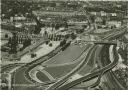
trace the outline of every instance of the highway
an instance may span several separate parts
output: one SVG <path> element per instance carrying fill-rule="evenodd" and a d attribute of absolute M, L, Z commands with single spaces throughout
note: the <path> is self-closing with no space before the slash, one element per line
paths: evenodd
<path fill-rule="evenodd" d="M 110 40 L 111 40 L 115 38 L 120 37 L 120 35 L 126 33 L 127 31 L 127 27 L 123 26 L 125 27 L 123 27 L 119 30 L 118 30 L 115 32 L 113 32 L 109 34 L 102 38 L 102 40 L 107 40 L 105 39 Z"/>
<path fill-rule="evenodd" d="M 63 52 L 57 55 L 44 64 L 45 65 L 47 65 L 47 67 L 43 69 L 47 71 L 47 68 L 51 67 L 54 68 L 59 68 L 60 66 L 60 68 L 64 66 L 67 66 L 68 69 L 68 65 L 70 68 L 71 65 L 75 65 L 75 66 L 79 64 L 84 57 L 87 52 L 87 51 L 91 45 L 92 44 L 87 44 L 86 46 L 80 47 L 79 48 L 83 50 L 81 51 L 79 51 L 78 47 L 75 46 L 77 45 L 71 46 L 67 49 L 69 50 L 66 50 Z M 28 67 L 28 71 L 26 73 L 29 77 L 29 73 L 33 68 L 37 67 L 35 65 L 32 69 L 30 66 L 30 70 Z M 78 52 L 77 53 L 74 51 L 78 50 Z M 60 73 L 62 74 L 66 74 L 66 72 L 64 73 Z M 74 47 L 74 49 L 72 48 L 70 47 Z M 66 58 L 67 60 L 68 61 L 65 60 Z M 57 78 L 56 76 L 55 78 Z M 73 54 L 70 54 L 71 53 Z M 73 56 L 74 55 L 76 56 Z"/>
<path fill-rule="evenodd" d="M 26 73 L 27 73 L 27 69 L 28 71 L 31 67 L 32 68 L 45 61 L 49 59 L 47 58 L 50 58 L 60 51 L 60 47 L 59 49 L 57 49 L 51 53 L 46 56 L 44 56 L 34 61 L 32 61 L 32 62 L 25 65 L 21 66 L 22 67 L 17 70 L 12 74 L 12 80 L 13 78 L 12 83 L 13 86 L 13 84 L 17 84 L 19 83 L 16 83 L 20 81 L 21 82 L 19 84 L 22 84 L 21 80 L 22 82 L 23 80 L 23 82 L 27 84 L 31 84 L 31 81 L 28 81 L 31 79 L 28 77 L 30 79 L 25 78 L 27 77 Z M 40 43 L 38 46 L 38 44 L 33 48 L 32 49 L 32 50 L 30 50 L 30 48 L 25 50 L 26 51 L 21 52 L 20 54 L 21 56 L 27 53 L 28 51 L 29 53 L 29 50 L 32 51 L 33 50 L 40 45 Z M 18 65 L 19 67 L 19 64 L 16 63 L 11 65 L 5 66 L 3 67 L 3 71 L 7 70 L 10 66 L 17 66 Z M 16 90 L 20 88 L 17 87 L 16 88 L 12 86 L 12 88 L 12 90 Z M 23 79 L 18 81 L 16 78 L 19 77 Z M 21 74 L 20 75 L 17 73 L 21 72 Z M 23 90 L 22 89 L 22 88 L 19 89 Z M 25 74 L 26 76 L 24 76 Z"/>
<path fill-rule="evenodd" d="M 107 84 L 109 89 L 110 90 L 126 90 L 123 84 L 123 80 L 119 80 L 117 77 L 114 70 L 117 69 L 113 67 L 121 66 L 120 61 L 123 62 L 123 56 L 118 53 L 117 47 L 122 48 L 126 46 L 124 42 L 125 38 L 124 33 L 128 32 L 127 21 L 128 11 L 125 9 L 128 9 L 125 2 L 115 2 L 117 3 L 109 2 L 106 3 L 102 2 L 93 2 L 82 0 L 66 0 L 66 2 L 55 0 L 55 2 L 50 0 L 37 0 L 38 2 L 33 1 L 35 0 L 25 0 L 15 1 L 11 2 L 11 0 L 2 0 L 2 23 L 1 28 L 6 29 L 12 33 L 16 33 L 18 44 L 15 49 L 13 44 L 16 44 L 16 42 L 8 45 L 5 41 L 1 48 L 3 52 L 1 60 L 1 73 L 4 78 L 1 78 L 2 84 L 2 88 L 8 88 L 5 90 L 68 90 L 72 89 L 83 90 L 88 90 L 90 88 L 95 89 L 99 87 L 101 90 L 100 86 Z M 1 39 L 12 42 L 14 37 L 7 36 L 10 34 L 4 32 L 4 37 Z M 20 50 L 20 48 L 27 45 L 26 39 L 31 39 L 31 45 Z M 79 49 L 69 49 L 69 45 L 73 48 L 73 44 L 79 47 Z M 10 47 L 13 54 L 8 53 Z M 13 53 L 14 49 L 18 50 L 17 53 Z M 9 6 L 9 9 L 4 7 Z M 52 41 L 55 41 L 55 46 L 54 44 Z M 59 30 L 63 28 L 63 31 Z M 66 44 L 63 46 L 64 42 Z M 122 56 L 121 61 L 120 56 Z M 66 41 L 63 40 L 66 39 Z"/>
<path fill-rule="evenodd" d="M 114 46 L 113 52 L 114 50 L 114 54 L 113 58 L 114 56 L 114 61 L 108 65 L 97 71 L 95 71 L 90 74 L 84 76 L 78 79 L 71 82 L 67 83 L 66 84 L 61 86 L 62 87 L 57 88 L 57 90 L 66 90 L 72 87 L 81 83 L 92 79 L 93 78 L 98 77 L 101 73 L 102 71 L 104 73 L 110 70 L 117 65 L 118 61 L 118 56 L 116 50 L 116 46 Z M 56 90 L 54 89 L 49 89 L 52 90 Z"/>
<path fill-rule="evenodd" d="M 111 69 L 109 72 L 105 74 L 105 76 L 108 80 L 107 81 L 113 86 L 115 86 L 113 88 L 121 90 L 125 90 L 126 89 L 124 85 L 119 82 L 118 79 L 117 79 Z M 99 66 L 101 66 L 103 67 L 110 63 L 112 62 L 108 59 L 104 59 L 99 62 L 103 63 Z M 107 54 L 105 53 L 103 49 L 102 52 L 105 56 Z M 105 51 L 108 52 L 110 52 L 106 49 Z M 103 55 L 100 56 L 103 57 Z"/>
<path fill-rule="evenodd" d="M 8 71 L 13 68 L 16 68 L 14 67 L 25 65 L 22 63 L 16 63 L 14 64 L 10 64 L 3 66 L 1 66 L 1 73 Z"/>
<path fill-rule="evenodd" d="M 93 88 L 99 85 L 101 80 L 101 76 L 102 77 L 104 72 L 101 72 L 101 73 L 98 77 L 97 81 L 93 84 L 90 86 L 89 87 Z"/>
<path fill-rule="evenodd" d="M 86 56 L 85 57 L 77 67 L 72 70 L 72 71 L 62 78 L 60 78 L 62 79 L 58 81 L 46 89 L 47 90 L 57 90 L 55 89 L 59 90 L 57 88 L 68 80 L 68 78 L 78 71 L 80 69 L 90 60 L 91 56 L 92 53 L 96 50 L 96 46 L 94 45 L 95 46 L 91 46 Z M 90 53 L 91 53 L 91 54 L 90 55 Z"/>
<path fill-rule="evenodd" d="M 60 78 L 62 79 L 58 81 L 53 84 L 47 88 L 45 89 L 48 90 L 65 90 L 65 88 L 71 88 L 71 87 L 84 81 L 86 81 L 99 76 L 99 77 L 98 81 L 99 80 L 101 76 L 100 77 L 101 72 L 103 74 L 114 67 L 117 63 L 119 61 L 116 61 L 117 57 L 115 57 L 115 61 L 108 65 L 104 67 L 100 70 L 99 71 L 95 71 L 92 73 L 88 75 L 74 81 L 69 83 L 64 84 L 68 79 L 71 76 L 75 73 L 81 68 L 82 68 L 84 64 L 88 62 L 91 56 L 91 55 L 95 50 L 97 46 L 98 45 L 93 45 L 95 46 L 92 46 L 89 50 L 87 55 L 85 55 L 86 57 L 76 68 L 71 71 L 73 72 L 68 73 L 64 78 Z M 20 75 L 26 80 L 29 80 L 26 82 L 30 82 L 32 81 L 28 81 L 32 79 L 25 74 L 29 71 L 26 70 L 29 70 L 36 66 L 52 57 L 60 51 L 60 48 L 58 48 L 56 49 L 52 52 L 47 55 L 40 58 L 32 62 L 27 64 L 16 71 L 15 72 L 13 75 L 15 79 L 15 77 L 18 71 L 23 71 L 24 74 Z M 109 39 L 113 39 L 113 37 L 115 37 L 121 34 L 125 33 L 126 30 L 124 28 L 122 31 L 118 31 L 115 33 L 110 34 L 104 37 L 102 40 L 105 40 L 109 38 Z M 115 41 L 114 43 L 112 42 L 104 42 L 100 41 L 102 42 L 95 42 L 95 44 L 100 44 L 98 43 L 105 44 L 112 44 L 116 45 Z M 2 69 L 6 69 L 10 66 L 7 66 Z M 18 90 L 14 88 L 13 90 Z M 13 84 L 14 83 L 15 85 L 15 82 L 11 83 Z M 44 85 L 45 85 L 45 83 L 41 84 Z M 26 77 L 29 79 L 24 78 Z M 38 47 L 38 46 L 39 45 L 35 46 Z M 116 52 L 115 49 L 114 52 Z M 23 88 L 19 89 L 22 90 L 22 89 Z M 116 53 L 115 55 L 117 56 Z M 24 76 L 25 75 L 27 76 Z"/>
<path fill-rule="evenodd" d="M 27 79 L 25 75 L 27 75 L 25 73 L 27 72 L 25 71 L 29 69 L 26 69 L 31 67 L 32 69 L 33 67 L 38 65 L 39 64 L 44 62 L 50 58 L 56 55 L 61 49 L 62 48 L 58 47 L 57 48 L 48 54 L 39 58 L 38 59 L 27 64 L 23 66 L 14 72 L 13 77 L 11 78 L 13 78 L 12 82 L 12 86 L 14 84 L 26 84 L 24 83 L 28 84 L 32 84 L 32 82 L 28 79 Z M 13 89 L 11 90 L 29 90 L 24 87 L 20 86 L 19 86 L 17 87 L 12 87 Z M 20 82 L 19 79 L 19 78 L 21 78 Z"/>
<path fill-rule="evenodd" d="M 76 85 L 82 83 L 80 82 L 84 82 L 88 80 L 89 80 L 98 76 L 102 73 L 104 73 L 110 70 L 117 65 L 118 62 L 118 56 L 116 52 L 116 44 L 114 47 L 114 55 L 117 56 L 117 57 L 112 56 L 116 59 L 113 60 L 115 61 L 106 66 L 101 69 L 102 70 L 96 71 L 90 74 L 79 79 L 73 81 L 67 84 L 67 83 L 64 85 L 63 85 L 65 81 L 66 83 L 66 79 L 70 77 L 67 77 L 65 80 L 65 78 L 60 81 L 57 82 L 59 83 L 56 83 L 47 88 L 46 90 L 66 90 Z M 120 31 L 122 30 L 119 31 L 115 33 L 114 32 L 114 36 L 113 33 L 105 36 L 105 38 L 103 38 L 103 40 L 108 39 L 112 39 L 112 38 L 125 32 L 125 30 Z"/>
<path fill-rule="evenodd" d="M 61 49 L 62 48 L 58 47 L 56 49 L 49 54 L 47 54 L 47 55 L 40 58 L 34 61 L 23 66 L 19 69 L 15 71 L 13 77 L 15 78 L 12 80 L 15 80 L 11 83 L 14 84 L 31 84 L 34 83 L 32 82 L 37 83 L 33 81 L 32 80 L 29 76 L 28 78 L 28 75 L 27 75 L 29 71 L 38 65 L 39 65 L 44 62 L 48 60 L 50 58 L 56 55 Z M 28 88 L 17 86 L 19 87 L 14 87 L 14 89 L 12 90 L 18 90 L 16 89 L 21 90 L 28 90 Z M 42 83 L 42 85 L 46 85 L 56 82 L 54 81 L 52 82 L 48 82 Z M 17 79 L 19 78 L 17 77 L 22 78 L 21 80 Z"/>

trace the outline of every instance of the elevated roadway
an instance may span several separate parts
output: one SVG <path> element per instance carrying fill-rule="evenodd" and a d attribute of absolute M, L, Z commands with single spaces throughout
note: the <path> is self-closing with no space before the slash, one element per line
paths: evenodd
<path fill-rule="evenodd" d="M 115 43 L 114 51 L 114 55 L 113 58 L 114 56 L 114 61 L 108 65 L 99 70 L 87 75 L 83 77 L 73 81 L 67 84 L 63 84 L 66 82 L 65 78 L 63 79 L 59 82 L 52 85 L 48 88 L 45 90 L 65 90 L 70 88 L 76 85 L 82 83 L 80 82 L 84 82 L 96 77 L 98 77 L 101 73 L 105 74 L 104 73 L 110 70 L 117 65 L 118 61 L 118 56 L 116 50 L 116 45 Z M 119 35 L 125 32 L 127 30 L 122 30 L 124 31 L 119 31 L 113 34 L 112 34 L 105 36 L 106 37 L 102 39 L 104 40 L 107 39 L 111 39 L 118 35 Z M 68 76 L 67 78 L 69 78 Z"/>
<path fill-rule="evenodd" d="M 102 41 L 104 40 L 101 40 L 97 41 L 99 40 L 91 41 L 83 40 L 83 42 L 90 42 L 91 44 L 91 42 L 95 44 L 105 44 L 112 45 L 116 45 L 117 43 L 117 41 L 110 41 L 106 40 Z"/>
<path fill-rule="evenodd" d="M 101 69 L 101 70 L 93 72 L 94 73 L 88 74 L 88 75 L 74 81 L 70 83 L 63 85 L 65 86 L 60 86 L 65 83 L 70 76 L 71 76 L 81 68 L 85 62 L 84 59 L 82 63 L 81 61 L 81 63 L 76 69 L 75 68 L 73 72 L 68 74 L 67 77 L 63 78 L 59 81 L 58 80 L 55 84 L 51 85 L 48 89 L 47 87 L 47 90 L 65 90 L 74 86 L 75 85 L 79 84 L 80 83 L 91 79 L 99 76 L 101 73 L 102 72 L 104 73 L 110 70 L 115 66 L 116 66 L 116 65 L 118 61 L 118 57 L 116 53 L 116 51 L 114 48 L 114 53 L 116 57 L 115 58 L 114 62 L 113 62 L 110 64 Z M 43 62 L 47 60 L 47 58 L 49 58 L 56 54 L 58 51 L 59 53 L 59 49 L 58 49 L 53 52 L 49 54 L 47 55 L 49 56 L 46 56 L 42 57 L 35 61 L 31 63 L 27 64 L 18 70 L 18 71 L 21 70 L 21 71 L 26 70 L 27 67 L 32 67 L 32 68 Z M 116 34 L 115 36 L 114 37 L 113 34 L 109 35 L 102 39 L 104 40 L 106 39 L 115 37 L 117 35 L 121 34 L 125 32 L 123 30 L 122 32 L 120 31 L 114 34 Z M 87 57 L 85 58 L 89 58 L 90 57 L 90 53 L 94 52 L 93 51 L 93 50 L 92 48 L 96 47 L 94 44 L 94 47 L 91 48 Z M 95 42 L 96 44 L 101 43 L 102 45 L 102 43 L 106 44 L 109 42 Z M 44 58 L 45 59 L 41 60 L 40 59 Z M 15 72 L 14 77 L 16 74 Z M 15 90 L 17 89 L 12 89 Z M 22 90 L 24 89 L 19 89 Z M 116 44 L 115 42 L 114 44 Z M 44 85 L 43 83 L 42 85 Z M 111 43 L 112 45 L 112 42 Z"/>
<path fill-rule="evenodd" d="M 66 90 L 72 87 L 81 83 L 92 79 L 93 78 L 97 77 L 102 73 L 100 72 L 104 73 L 110 70 L 118 64 L 118 56 L 116 50 L 116 45 L 114 48 L 114 54 L 113 58 L 114 56 L 114 61 L 108 65 L 97 71 L 95 71 L 78 79 L 66 84 L 61 86 L 56 89 L 59 90 Z M 51 89 L 49 90 L 53 90 L 55 89 Z"/>

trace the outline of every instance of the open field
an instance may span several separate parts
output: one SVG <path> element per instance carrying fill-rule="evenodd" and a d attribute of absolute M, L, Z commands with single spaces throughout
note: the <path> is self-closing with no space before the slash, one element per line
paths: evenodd
<path fill-rule="evenodd" d="M 49 61 L 42 64 L 43 65 L 50 65 L 61 64 L 73 62 L 77 57 L 79 57 L 83 50 L 84 51 L 86 49 L 88 49 L 89 45 L 84 46 L 86 45 L 84 45 L 81 47 L 77 45 L 70 45 L 66 50 L 58 54 L 54 57 L 49 60 Z"/>

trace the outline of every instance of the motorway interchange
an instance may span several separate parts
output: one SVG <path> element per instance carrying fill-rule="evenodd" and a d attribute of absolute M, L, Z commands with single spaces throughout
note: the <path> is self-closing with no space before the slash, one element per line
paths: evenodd
<path fill-rule="evenodd" d="M 73 44 L 65 50 L 66 51 L 61 52 L 61 47 L 57 46 L 56 49 L 55 49 L 44 56 L 40 57 L 33 61 L 29 63 L 25 64 L 15 64 L 7 66 L 4 66 L 2 71 L 8 71 L 8 67 L 10 68 L 12 65 L 12 68 L 16 66 L 21 66 L 17 69 L 11 74 L 12 78 L 11 85 L 12 83 L 11 89 L 14 90 L 39 90 L 44 88 L 46 90 L 63 90 L 73 88 L 83 88 L 83 89 L 88 87 L 89 88 L 93 88 L 99 85 L 102 77 L 106 72 L 109 72 L 110 75 L 113 75 L 111 69 L 115 67 L 117 65 L 118 61 L 118 56 L 116 48 L 117 44 L 100 42 L 98 40 L 97 44 L 96 42 L 93 44 L 89 44 L 87 43 L 82 46 L 74 45 Z M 102 39 L 106 39 L 110 40 L 119 35 L 120 35 L 126 31 L 124 30 L 125 31 L 120 31 L 117 33 L 113 35 L 112 33 L 107 35 Z M 110 59 L 108 53 L 109 55 L 109 48 L 112 44 L 112 47 L 114 44 L 113 51 L 113 62 L 109 63 L 111 62 L 108 63 L 107 59 Z M 111 82 L 116 83 L 117 83 L 115 88 L 120 88 L 121 90 L 125 90 L 125 87 L 122 86 L 116 79 L 117 78 L 112 78 L 115 79 Z M 86 85 L 86 82 L 92 80 L 90 79 L 97 78 L 97 79 L 94 84 L 93 82 L 91 85 L 85 87 L 84 82 Z M 36 67 L 39 69 L 37 69 L 34 77 L 36 77 L 37 79 L 33 79 L 33 78 L 30 74 L 30 73 L 33 74 L 34 73 L 29 72 L 35 68 Z M 79 79 L 72 79 L 76 74 L 81 75 L 77 78 Z M 95 64 L 96 64 L 101 68 L 94 70 L 92 70 L 96 68 Z M 67 56 L 65 58 L 64 56 L 67 52 Z M 39 66 L 43 67 L 43 70 L 42 68 L 38 68 Z M 30 87 L 24 86 L 26 85 L 30 85 Z M 60 59 L 64 60 L 62 61 L 60 63 Z M 100 55 L 102 56 L 100 57 L 96 57 Z M 105 59 L 104 61 L 101 59 Z M 38 82 L 38 80 L 39 79 L 40 82 Z M 81 83 L 83 84 L 81 87 Z M 77 51 L 77 52 L 74 51 L 78 50 Z M 51 75 L 52 79 L 50 77 Z M 105 62 L 106 59 L 106 64 Z M 43 74 L 46 73 L 48 74 Z M 18 79 L 21 78 L 20 80 Z M 21 83 L 21 87 L 20 85 Z"/>

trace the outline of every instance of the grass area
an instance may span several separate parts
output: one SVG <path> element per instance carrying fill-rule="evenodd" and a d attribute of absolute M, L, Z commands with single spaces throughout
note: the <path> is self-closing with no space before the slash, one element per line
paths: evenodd
<path fill-rule="evenodd" d="M 55 78 L 59 78 L 66 75 L 68 73 L 80 63 L 76 63 L 74 64 L 61 66 L 51 67 L 44 68 L 44 70 L 46 70 L 49 74 Z"/>
<path fill-rule="evenodd" d="M 79 56 L 81 55 L 79 54 L 81 54 L 83 50 L 86 50 L 84 49 L 89 47 L 90 46 L 85 46 L 85 45 L 81 47 L 77 45 L 73 45 L 69 46 L 66 50 L 61 53 L 58 54 L 47 62 L 43 64 L 49 65 L 52 64 L 62 64 L 72 62 Z"/>
<path fill-rule="evenodd" d="M 26 68 L 22 68 L 24 69 L 20 69 L 20 71 L 18 70 L 15 75 L 15 84 L 30 84 L 30 82 L 26 80 L 26 79 L 23 72 L 24 72 Z M 19 78 L 20 78 L 20 79 L 19 80 Z"/>
<path fill-rule="evenodd" d="M 73 64 L 65 65 L 53 66 L 56 64 L 62 64 L 72 62 L 77 58 L 79 57 L 82 52 L 86 49 L 88 49 L 90 45 L 85 46 L 85 45 L 81 47 L 77 45 L 73 45 L 69 47 L 65 50 L 65 51 L 55 56 L 53 59 L 49 60 L 50 61 L 44 64 L 48 64 L 49 66 L 43 69 L 45 70 L 51 75 L 55 78 L 59 78 L 66 75 L 68 73 L 78 65 L 81 60 L 80 60 L 77 62 Z"/>
<path fill-rule="evenodd" d="M 41 88 L 41 89 L 37 87 L 37 86 L 33 84 L 34 85 L 29 85 L 19 86 L 15 87 L 15 90 L 45 90 Z"/>
<path fill-rule="evenodd" d="M 27 81 L 25 77 L 23 72 L 24 72 L 26 68 L 22 68 L 22 70 L 21 68 L 19 72 L 18 70 L 15 74 L 14 84 L 18 85 L 19 86 L 14 86 L 14 90 L 34 90 L 33 88 L 36 86 L 32 86 L 32 87 L 28 85 L 33 83 L 30 83 L 32 82 Z M 34 89 L 36 90 L 38 90 L 38 89 Z"/>
<path fill-rule="evenodd" d="M 36 75 L 37 77 L 37 78 L 43 82 L 46 82 L 51 80 L 42 72 L 40 70 L 39 73 L 38 71 Z"/>
<path fill-rule="evenodd" d="M 90 70 L 94 69 L 88 65 L 87 65 L 83 67 L 77 72 L 81 75 L 84 75 L 90 72 Z"/>

